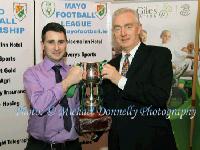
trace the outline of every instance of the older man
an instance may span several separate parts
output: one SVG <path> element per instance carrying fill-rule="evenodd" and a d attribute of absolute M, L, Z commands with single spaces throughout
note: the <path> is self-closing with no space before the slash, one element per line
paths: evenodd
<path fill-rule="evenodd" d="M 123 113 L 116 114 L 112 116 L 113 121 L 108 140 L 109 150 L 176 150 L 176 146 L 170 123 L 170 121 L 166 119 L 166 111 L 167 107 L 166 104 L 169 97 L 172 84 L 172 76 L 173 76 L 171 59 L 172 57 L 169 49 L 161 47 L 144 45 L 146 44 L 140 42 L 139 35 L 141 31 L 141 25 L 136 11 L 128 8 L 122 8 L 114 12 L 112 23 L 114 39 L 121 48 L 123 54 L 111 60 L 108 64 L 104 66 L 102 73 L 104 79 L 103 88 L 104 106 L 108 109 L 113 110 L 111 109 L 122 111 Z M 135 113 L 127 112 L 131 106 L 137 113 L 135 117 L 130 115 Z"/>

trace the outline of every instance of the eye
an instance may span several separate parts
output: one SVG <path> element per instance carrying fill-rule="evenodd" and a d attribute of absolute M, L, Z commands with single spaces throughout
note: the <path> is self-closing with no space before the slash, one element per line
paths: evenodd
<path fill-rule="evenodd" d="M 62 40 L 57 43 L 61 44 L 64 44 L 65 42 L 66 41 Z"/>
<path fill-rule="evenodd" d="M 125 26 L 126 29 L 130 29 L 133 28 L 133 25 L 129 25 Z"/>
<path fill-rule="evenodd" d="M 117 32 L 121 30 L 121 27 L 117 26 L 115 28 L 114 26 L 114 31 Z"/>
<path fill-rule="evenodd" d="M 54 44 L 54 40 L 51 40 L 47 41 L 47 43 L 52 44 Z"/>

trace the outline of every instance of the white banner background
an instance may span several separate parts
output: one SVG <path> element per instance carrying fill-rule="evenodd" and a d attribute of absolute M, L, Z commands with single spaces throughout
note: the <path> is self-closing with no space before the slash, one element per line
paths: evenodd
<path fill-rule="evenodd" d="M 111 5 L 111 12 L 119 8 L 126 7 L 132 8 L 138 11 L 143 28 L 147 31 L 148 35 L 147 40 L 147 44 L 160 45 L 161 41 L 160 36 L 161 32 L 166 29 L 170 31 L 172 35 L 171 40 L 173 44 L 173 46 L 177 48 L 177 49 L 181 49 L 184 45 L 185 47 L 188 42 L 194 42 L 195 34 L 196 17 L 197 13 L 197 1 L 169 1 L 165 2 L 156 2 L 128 3 L 130 2 L 124 3 L 115 3 Z"/>
<path fill-rule="evenodd" d="M 41 30 L 47 23 L 52 21 L 60 23 L 66 28 L 67 32 L 68 40 L 69 42 L 67 50 L 68 54 L 67 59 L 67 63 L 73 64 L 75 62 L 87 62 L 91 61 L 93 62 L 97 61 L 110 60 L 111 58 L 111 43 L 110 45 L 111 38 L 110 34 L 111 32 L 110 28 L 109 9 L 109 3 L 105 4 L 106 3 L 100 3 L 105 6 L 105 11 L 101 17 L 97 11 L 97 8 L 99 4 L 92 1 L 73 1 L 53 0 L 49 1 L 43 0 L 39 0 L 41 1 L 36 1 L 36 6 L 35 4 L 36 12 L 36 55 L 36 63 L 41 62 L 42 58 L 42 51 L 40 46 L 41 36 Z M 85 43 L 87 40 L 92 41 L 97 41 L 97 43 Z"/>
<path fill-rule="evenodd" d="M 18 106 L 22 106 L 26 105 L 25 101 L 25 97 L 23 83 L 23 73 L 30 65 L 31 67 L 34 63 L 34 6 L 32 0 L 1 0 L 0 3 L 0 150 L 23 150 L 27 141 L 27 135 L 26 131 L 27 125 L 27 115 L 21 115 L 17 116 Z"/>

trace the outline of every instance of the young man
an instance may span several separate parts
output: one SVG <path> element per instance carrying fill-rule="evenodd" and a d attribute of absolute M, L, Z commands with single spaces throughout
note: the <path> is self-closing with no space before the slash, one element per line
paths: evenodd
<path fill-rule="evenodd" d="M 172 150 L 176 150 L 176 146 L 171 127 L 170 121 L 166 119 L 166 104 L 169 97 L 172 83 L 172 78 L 173 74 L 172 70 L 171 55 L 170 50 L 166 48 L 146 45 L 140 42 L 139 36 L 141 29 L 141 25 L 139 21 L 138 14 L 134 10 L 127 8 L 122 8 L 114 12 L 113 19 L 113 29 L 114 39 L 121 48 L 123 54 L 113 59 L 103 67 L 102 74 L 104 79 L 103 84 L 104 107 L 112 112 L 112 110 L 116 112 L 122 112 L 120 113 L 115 113 L 112 117 L 113 120 L 111 129 L 109 133 L 108 142 L 109 150 Z"/>
<path fill-rule="evenodd" d="M 30 68 L 24 73 L 24 84 L 30 103 L 31 111 L 33 112 L 29 119 L 28 124 L 28 128 L 29 138 L 26 150 L 81 150 L 80 144 L 78 140 L 78 135 L 75 130 L 74 125 L 74 118 L 67 113 L 74 110 L 79 107 L 79 103 L 77 91 L 71 99 L 64 95 L 71 85 L 78 83 L 82 78 L 82 72 L 80 67 L 75 67 L 71 68 L 67 65 L 65 65 L 63 58 L 66 52 L 67 42 L 66 32 L 63 26 L 57 23 L 51 23 L 47 24 L 42 31 L 42 37 L 41 46 L 44 51 L 45 58 L 41 63 Z"/>

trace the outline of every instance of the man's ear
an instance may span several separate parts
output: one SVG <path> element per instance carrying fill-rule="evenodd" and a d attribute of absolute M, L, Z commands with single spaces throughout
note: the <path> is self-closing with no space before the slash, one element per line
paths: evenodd
<path fill-rule="evenodd" d="M 42 41 L 40 42 L 41 50 L 44 50 L 44 43 Z"/>

